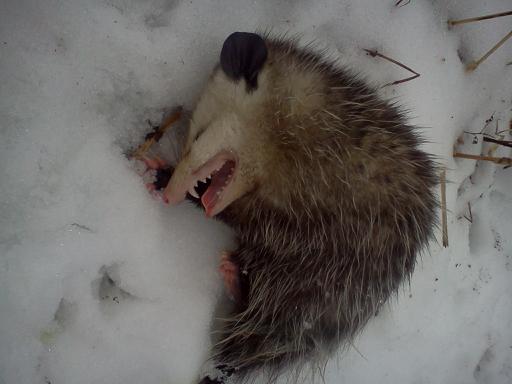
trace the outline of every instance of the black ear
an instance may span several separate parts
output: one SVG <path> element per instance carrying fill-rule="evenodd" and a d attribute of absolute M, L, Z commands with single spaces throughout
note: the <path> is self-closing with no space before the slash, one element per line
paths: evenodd
<path fill-rule="evenodd" d="M 224 43 L 221 53 L 220 58 L 221 67 L 226 75 L 236 81 L 243 77 L 245 79 L 249 91 L 253 90 L 257 88 L 257 77 L 267 58 L 267 49 L 264 41 L 258 34 L 243 32 L 235 32 L 228 37 Z"/>

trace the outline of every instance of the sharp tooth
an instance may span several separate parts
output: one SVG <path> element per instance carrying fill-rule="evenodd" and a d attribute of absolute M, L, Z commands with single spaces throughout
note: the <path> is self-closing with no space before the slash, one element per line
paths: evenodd
<path fill-rule="evenodd" d="M 196 192 L 194 188 L 192 188 L 188 191 L 189 193 L 189 194 L 196 198 L 199 198 L 199 196 L 197 192 Z"/>
<path fill-rule="evenodd" d="M 194 185 L 192 189 L 195 187 L 199 186 L 198 185 L 199 180 L 196 180 Z"/>

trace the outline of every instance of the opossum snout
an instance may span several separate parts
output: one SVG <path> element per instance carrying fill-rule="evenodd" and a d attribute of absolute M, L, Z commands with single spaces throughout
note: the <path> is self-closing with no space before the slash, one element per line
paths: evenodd
<path fill-rule="evenodd" d="M 229 191 L 236 174 L 238 161 L 233 151 L 223 150 L 195 169 L 190 166 L 191 159 L 187 156 L 178 166 L 164 193 L 171 204 L 175 204 L 179 203 L 185 199 L 187 193 L 195 199 L 200 199 L 208 217 L 216 215 L 229 205 L 237 196 Z"/>

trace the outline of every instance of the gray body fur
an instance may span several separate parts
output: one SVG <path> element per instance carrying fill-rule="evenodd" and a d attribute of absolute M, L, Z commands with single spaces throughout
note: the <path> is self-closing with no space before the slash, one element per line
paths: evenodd
<path fill-rule="evenodd" d="M 436 199 L 433 190 L 437 182 L 436 169 L 430 157 L 420 149 L 421 139 L 397 107 L 379 97 L 375 91 L 351 73 L 288 41 L 265 38 L 268 56 L 258 76 L 257 88 L 249 92 L 244 81 L 233 82 L 218 67 L 214 72 L 192 118 L 190 139 L 186 151 L 194 148 L 194 140 L 204 121 L 222 116 L 229 128 L 240 127 L 233 148 L 246 163 L 241 160 L 239 177 L 250 180 L 250 187 L 216 216 L 234 228 L 239 246 L 231 257 L 240 270 L 242 297 L 230 319 L 226 321 L 219 341 L 214 348 L 214 360 L 221 366 L 241 377 L 255 368 L 276 369 L 297 361 L 317 361 L 351 340 L 388 299 L 413 272 L 417 254 L 427 245 L 435 226 Z"/>

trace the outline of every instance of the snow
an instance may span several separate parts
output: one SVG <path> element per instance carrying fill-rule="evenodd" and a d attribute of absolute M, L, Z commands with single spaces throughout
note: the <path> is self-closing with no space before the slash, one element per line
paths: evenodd
<path fill-rule="evenodd" d="M 142 140 L 148 129 L 146 118 L 158 123 L 164 111 L 180 103 L 190 110 L 218 56 L 223 39 L 234 30 L 272 29 L 274 33 L 302 34 L 304 42 L 313 40 L 377 85 L 408 77 L 408 72 L 382 59 L 368 57 L 362 48 L 374 49 L 404 63 L 422 75 L 413 81 L 382 89 L 383 96 L 396 98 L 411 111 L 412 119 L 429 141 L 425 149 L 437 155 L 448 170 L 447 196 L 450 246 L 445 249 L 435 242 L 421 260 L 411 282 L 367 327 L 353 345 L 326 366 L 325 383 L 512 383 L 512 170 L 488 163 L 451 158 L 453 148 L 463 131 L 480 132 L 490 117 L 487 132 L 507 128 L 512 116 L 512 65 L 512 40 L 499 49 L 473 73 L 464 72 L 464 63 L 477 59 L 510 30 L 510 17 L 447 28 L 447 18 L 463 18 L 511 10 L 508 0 L 414 1 L 397 8 L 394 1 L 346 0 L 281 2 L 125 0 L 95 1 L 2 1 L 0 29 L 0 383 L 194 383 L 209 352 L 212 318 L 224 296 L 216 267 L 220 251 L 232 247 L 231 231 L 187 204 L 170 209 L 147 193 L 135 165 L 123 154 Z M 466 133 L 458 151 L 477 154 L 492 147 Z M 493 155 L 510 157 L 510 151 L 501 146 Z M 472 224 L 466 219 L 469 201 L 472 208 Z"/>

